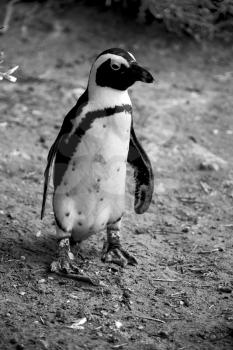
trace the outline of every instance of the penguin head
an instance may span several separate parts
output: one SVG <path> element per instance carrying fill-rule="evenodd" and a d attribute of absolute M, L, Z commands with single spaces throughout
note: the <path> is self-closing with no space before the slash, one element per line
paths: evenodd
<path fill-rule="evenodd" d="M 139 65 L 136 61 L 135 57 L 130 53 L 122 49 L 118 48 L 113 48 L 105 51 L 100 54 L 96 59 L 92 67 L 90 75 L 89 84 L 95 85 L 96 87 L 109 88 L 119 91 L 125 91 L 137 81 L 141 81 L 147 83 L 152 83 L 154 80 L 151 74 L 144 68 Z"/>

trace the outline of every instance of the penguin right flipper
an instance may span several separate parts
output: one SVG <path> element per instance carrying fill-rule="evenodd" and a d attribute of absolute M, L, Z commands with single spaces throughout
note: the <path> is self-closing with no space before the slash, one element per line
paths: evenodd
<path fill-rule="evenodd" d="M 53 161 L 58 149 L 60 143 L 63 137 L 71 132 L 73 125 L 73 121 L 77 116 L 80 112 L 80 107 L 82 108 L 85 103 L 87 102 L 88 98 L 87 93 L 87 89 L 81 96 L 74 107 L 71 109 L 65 117 L 58 135 L 56 139 L 50 149 L 48 154 L 47 161 L 47 165 L 44 174 L 44 183 L 43 196 L 41 212 L 41 219 L 43 219 L 44 215 L 45 207 L 47 196 L 49 181 L 50 183 L 51 168 Z"/>
<path fill-rule="evenodd" d="M 134 209 L 137 214 L 142 214 L 148 209 L 151 202 L 154 188 L 154 178 L 152 166 L 150 161 L 146 153 L 139 142 L 137 138 L 132 123 L 131 127 L 131 131 L 129 149 L 127 162 L 134 168 L 134 175 L 136 183 L 135 194 L 135 198 Z"/>

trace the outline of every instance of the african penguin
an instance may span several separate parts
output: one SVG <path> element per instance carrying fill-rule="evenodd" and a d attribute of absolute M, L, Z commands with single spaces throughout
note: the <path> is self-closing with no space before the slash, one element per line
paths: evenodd
<path fill-rule="evenodd" d="M 120 237 L 121 218 L 124 212 L 126 169 L 127 161 L 134 169 L 134 175 L 136 183 L 135 196 L 135 211 L 139 214 L 144 213 L 148 208 L 152 198 L 154 183 L 152 167 L 148 157 L 136 137 L 132 120 L 132 105 L 127 89 L 137 81 L 148 83 L 153 82 L 153 77 L 147 70 L 139 65 L 132 54 L 122 49 L 114 48 L 105 51 L 98 55 L 91 68 L 87 88 L 75 105 L 65 117 L 59 133 L 49 152 L 45 174 L 44 190 L 41 217 L 43 218 L 52 163 L 54 162 L 54 183 L 53 206 L 56 225 L 57 237 L 59 241 L 59 258 L 51 264 L 51 270 L 57 272 L 62 271 L 71 272 L 77 269 L 70 247 L 70 241 L 78 243 L 103 229 L 107 228 L 107 240 L 104 245 L 102 256 L 102 260 L 106 262 L 113 262 L 122 266 L 136 263 L 136 259 L 132 256 L 121 246 Z"/>

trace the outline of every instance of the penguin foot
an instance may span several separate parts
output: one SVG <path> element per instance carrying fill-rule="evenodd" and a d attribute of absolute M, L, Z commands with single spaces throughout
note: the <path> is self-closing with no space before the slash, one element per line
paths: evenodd
<path fill-rule="evenodd" d="M 51 272 L 60 273 L 68 273 L 66 274 L 73 273 L 80 273 L 80 269 L 76 263 L 72 260 L 69 258 L 63 259 L 65 258 L 58 258 L 58 259 L 53 261 L 50 266 L 50 268 Z"/>
<path fill-rule="evenodd" d="M 60 273 L 80 273 L 80 269 L 76 262 L 73 254 L 70 249 L 70 245 L 69 238 L 61 239 L 59 243 L 58 255 L 58 259 L 52 262 L 50 266 L 50 268 L 51 272 Z"/>
<path fill-rule="evenodd" d="M 137 260 L 129 253 L 124 249 L 122 247 L 120 241 L 120 235 L 121 220 L 122 219 L 118 220 L 114 223 L 108 225 L 107 228 L 107 241 L 104 243 L 101 260 L 105 262 L 111 262 L 116 264 L 124 268 L 127 264 L 131 265 L 135 265 L 137 264 Z"/>
<path fill-rule="evenodd" d="M 134 256 L 129 253 L 124 249 L 122 247 L 120 243 L 112 245 L 111 242 L 106 241 L 104 244 L 102 254 L 101 260 L 105 262 L 111 262 L 116 264 L 124 268 L 127 264 L 132 265 L 136 265 L 137 261 Z"/>

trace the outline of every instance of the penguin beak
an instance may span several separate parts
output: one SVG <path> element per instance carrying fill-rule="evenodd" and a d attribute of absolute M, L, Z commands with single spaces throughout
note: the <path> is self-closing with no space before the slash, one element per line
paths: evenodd
<path fill-rule="evenodd" d="M 152 83 L 154 80 L 153 76 L 144 68 L 139 65 L 135 62 L 132 62 L 130 68 L 131 66 L 131 71 L 133 76 L 136 82 L 137 81 L 141 81 L 147 83 Z"/>

